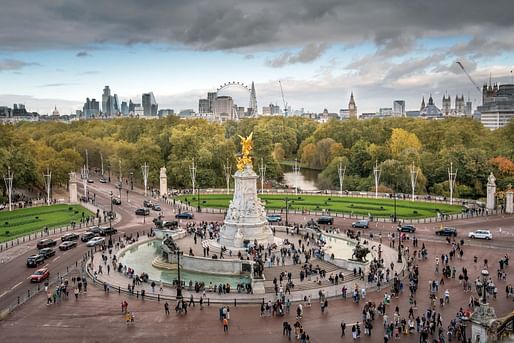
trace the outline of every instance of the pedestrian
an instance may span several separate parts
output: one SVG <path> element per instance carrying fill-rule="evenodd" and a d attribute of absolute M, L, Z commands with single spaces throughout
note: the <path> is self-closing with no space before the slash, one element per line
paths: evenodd
<path fill-rule="evenodd" d="M 341 337 L 345 336 L 346 323 L 343 320 L 340 325 L 341 327 Z"/>
<path fill-rule="evenodd" d="M 223 320 L 223 325 L 224 333 L 228 333 L 229 328 L 228 327 L 228 320 L 229 319 L 225 318 Z"/>
<path fill-rule="evenodd" d="M 78 300 L 79 291 L 78 287 L 75 287 L 74 290 L 75 299 Z"/>
<path fill-rule="evenodd" d="M 170 314 L 169 307 L 169 303 L 167 302 L 165 302 L 164 307 L 165 311 L 165 315 L 168 316 Z"/>

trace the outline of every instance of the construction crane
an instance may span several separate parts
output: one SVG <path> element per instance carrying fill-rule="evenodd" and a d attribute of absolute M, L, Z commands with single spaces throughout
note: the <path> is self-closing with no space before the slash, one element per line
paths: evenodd
<path fill-rule="evenodd" d="M 284 110 L 284 114 L 287 118 L 288 114 L 288 110 L 287 103 L 286 104 L 285 99 L 282 86 L 280 79 L 279 82 L 278 80 L 280 86 L 282 99 L 283 100 Z"/>
<path fill-rule="evenodd" d="M 460 61 L 457 61 L 456 63 L 462 70 L 468 78 L 470 81 L 475 87 L 477 91 L 481 94 L 482 94 L 482 92 L 480 88 L 472 78 L 468 72 L 465 69 L 463 65 Z"/>

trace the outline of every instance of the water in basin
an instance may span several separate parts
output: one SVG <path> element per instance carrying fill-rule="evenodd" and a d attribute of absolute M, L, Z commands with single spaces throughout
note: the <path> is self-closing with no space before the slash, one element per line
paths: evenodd
<path fill-rule="evenodd" d="M 335 258 L 348 260 L 352 258 L 353 250 L 355 246 L 353 242 L 342 239 L 338 239 L 330 236 L 323 235 L 323 239 L 327 242 L 324 248 L 326 254 L 334 254 Z"/>
<path fill-rule="evenodd" d="M 137 274 L 144 272 L 148 274 L 151 280 L 159 281 L 160 280 L 166 283 L 171 283 L 178 278 L 176 270 L 162 270 L 152 266 L 152 262 L 155 257 L 161 256 L 160 246 L 161 240 L 153 240 L 151 241 L 136 245 L 122 253 L 120 257 L 120 262 L 130 268 L 134 269 Z M 204 282 L 207 288 L 212 281 L 212 285 L 217 284 L 230 284 L 232 288 L 236 288 L 237 284 L 250 283 L 250 278 L 245 276 L 226 276 L 189 272 L 181 269 L 181 280 L 185 281 L 186 285 L 191 281 Z"/>

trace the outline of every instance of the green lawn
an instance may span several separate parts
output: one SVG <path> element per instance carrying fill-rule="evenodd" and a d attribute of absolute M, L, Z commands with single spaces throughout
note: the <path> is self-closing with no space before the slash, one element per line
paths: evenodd
<path fill-rule="evenodd" d="M 74 221 L 78 224 L 83 216 L 93 215 L 93 213 L 79 205 L 74 205 L 60 204 L 57 205 L 20 209 L 15 210 L 11 212 L 4 210 L 0 213 L 0 242 L 6 241 L 18 237 L 25 235 L 32 232 L 41 230 L 45 227 L 52 228 L 65 226 Z"/>
<path fill-rule="evenodd" d="M 289 208 L 292 209 L 321 211 L 325 209 L 336 212 L 362 215 L 366 216 L 370 214 L 375 217 L 388 217 L 394 213 L 394 199 L 383 199 L 346 197 L 315 195 L 288 195 L 290 204 Z M 398 218 L 422 218 L 433 217 L 437 215 L 437 211 L 447 214 L 454 214 L 461 213 L 463 206 L 417 201 L 413 202 L 409 200 L 396 200 L 396 210 Z M 228 207 L 229 202 L 232 198 L 232 195 L 215 194 L 200 194 L 201 207 L 224 208 Z M 285 209 L 285 195 L 264 195 L 260 197 L 264 202 L 267 209 Z M 189 201 L 193 206 L 197 206 L 197 198 L 190 195 L 184 195 L 178 197 L 180 201 Z"/>

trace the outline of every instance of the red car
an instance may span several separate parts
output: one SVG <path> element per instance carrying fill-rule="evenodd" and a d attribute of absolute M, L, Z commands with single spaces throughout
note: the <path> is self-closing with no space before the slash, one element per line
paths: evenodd
<path fill-rule="evenodd" d="M 41 282 L 46 279 L 49 278 L 49 272 L 48 268 L 41 268 L 36 271 L 31 275 L 30 280 L 32 282 Z"/>

